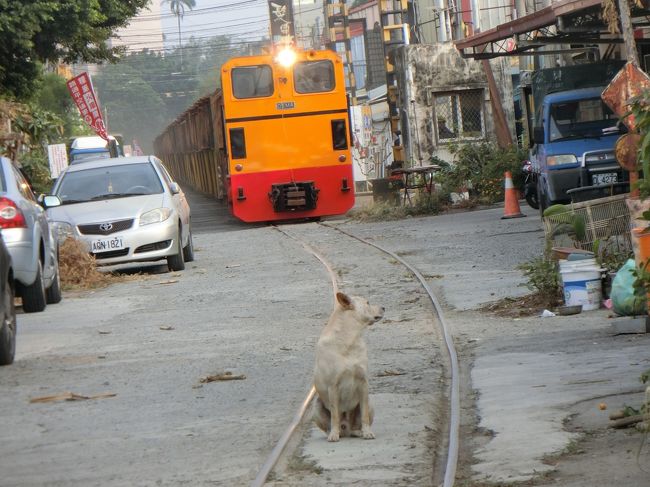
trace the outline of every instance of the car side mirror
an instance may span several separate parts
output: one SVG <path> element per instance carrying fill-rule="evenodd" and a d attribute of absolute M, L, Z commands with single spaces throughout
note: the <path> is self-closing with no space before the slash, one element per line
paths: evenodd
<path fill-rule="evenodd" d="M 172 194 L 179 194 L 181 191 L 180 187 L 176 182 L 172 182 L 170 185 L 170 190 Z"/>
<path fill-rule="evenodd" d="M 540 144 L 544 143 L 544 128 L 542 127 L 534 127 L 533 130 L 533 139 L 534 143 Z"/>
<path fill-rule="evenodd" d="M 42 196 L 42 204 L 45 208 L 56 207 L 61 205 L 61 200 L 56 196 L 52 195 Z"/>

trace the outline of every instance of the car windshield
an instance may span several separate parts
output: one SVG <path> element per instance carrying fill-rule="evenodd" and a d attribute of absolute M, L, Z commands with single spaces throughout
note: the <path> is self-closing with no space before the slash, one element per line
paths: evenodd
<path fill-rule="evenodd" d="M 552 104 L 550 108 L 550 130 L 549 137 L 550 141 L 555 141 L 568 139 L 600 137 L 608 133 L 605 129 L 615 127 L 618 121 L 617 116 L 604 104 L 600 98 L 593 98 Z"/>
<path fill-rule="evenodd" d="M 110 152 L 106 151 L 104 152 L 96 152 L 80 153 L 72 155 L 71 159 L 70 164 L 75 164 L 88 161 L 100 159 L 111 158 Z"/>
<path fill-rule="evenodd" d="M 151 163 L 143 163 L 107 166 L 65 173 L 55 193 L 61 200 L 62 204 L 69 204 L 108 199 L 163 193 L 163 186 Z"/>

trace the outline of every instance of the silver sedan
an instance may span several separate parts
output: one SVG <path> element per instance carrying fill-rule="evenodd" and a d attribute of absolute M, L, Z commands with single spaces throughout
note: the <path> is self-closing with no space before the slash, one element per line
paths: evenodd
<path fill-rule="evenodd" d="M 60 174 L 52 193 L 60 199 L 60 206 L 50 206 L 46 196 L 47 212 L 60 240 L 73 237 L 85 243 L 89 251 L 100 265 L 111 265 L 129 262 L 167 260 L 169 271 L 177 271 L 185 269 L 185 263 L 194 260 L 190 213 L 190 209 L 184 194 L 178 184 L 174 182 L 161 161 L 153 156 L 141 156 L 98 160 L 68 167 Z"/>
<path fill-rule="evenodd" d="M 30 186 L 21 173 L 8 158 L 0 157 L 0 225 L 6 245 L 12 258 L 17 295 L 21 296 L 25 313 L 43 311 L 48 303 L 58 303 L 61 299 L 57 246 L 44 210 L 37 201 Z"/>

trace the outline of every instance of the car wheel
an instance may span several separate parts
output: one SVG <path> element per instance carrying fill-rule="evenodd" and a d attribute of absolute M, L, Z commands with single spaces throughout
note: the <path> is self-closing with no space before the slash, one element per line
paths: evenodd
<path fill-rule="evenodd" d="M 3 297 L 4 303 L 4 314 L 2 322 L 0 325 L 0 365 L 8 365 L 13 363 L 15 353 L 16 335 L 17 327 L 13 287 L 11 282 L 6 283 L 5 292 Z"/>
<path fill-rule="evenodd" d="M 62 298 L 61 290 L 60 275 L 58 263 L 56 263 L 55 276 L 54 274 L 52 285 L 46 290 L 46 300 L 47 304 L 55 304 L 60 302 Z"/>
<path fill-rule="evenodd" d="M 190 228 L 188 240 L 188 244 L 183 248 L 183 257 L 185 262 L 190 262 L 194 261 L 194 256 L 193 239 L 192 235 L 191 226 Z"/>
<path fill-rule="evenodd" d="M 21 294 L 23 305 L 23 310 L 28 313 L 35 312 L 39 312 L 44 310 L 46 306 L 46 292 L 43 279 L 42 264 L 39 259 L 35 282 L 28 286 L 22 286 L 21 290 Z"/>
<path fill-rule="evenodd" d="M 173 255 L 167 257 L 167 262 L 169 271 L 180 271 L 185 269 L 185 263 L 183 259 L 183 252 L 181 236 L 182 236 L 181 229 L 179 228 L 176 241 L 177 241 L 177 253 Z"/>

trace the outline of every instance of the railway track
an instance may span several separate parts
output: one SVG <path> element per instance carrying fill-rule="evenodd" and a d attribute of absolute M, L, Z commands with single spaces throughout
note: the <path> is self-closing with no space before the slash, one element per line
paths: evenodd
<path fill-rule="evenodd" d="M 443 392 L 444 398 L 437 403 L 444 407 L 445 411 L 438 411 L 440 428 L 436 440 L 437 446 L 431 462 L 431 485 L 450 487 L 454 485 L 458 460 L 460 419 L 460 378 L 457 355 L 451 334 L 438 299 L 429 286 L 424 276 L 413 266 L 402 257 L 386 248 L 329 224 L 319 224 L 274 226 L 277 231 L 297 244 L 306 252 L 318 259 L 326 269 L 331 281 L 333 293 L 342 287 L 340 280 L 345 274 L 344 269 L 331 262 L 320 247 L 324 241 L 323 231 L 329 240 L 343 238 L 362 245 L 368 251 L 382 254 L 391 264 L 400 266 L 416 279 L 421 290 L 425 293 L 435 322 L 439 328 L 436 332 L 444 343 L 445 352 L 440 354 L 444 364 L 441 380 L 445 385 Z M 302 431 L 300 427 L 308 418 L 306 417 L 316 391 L 311 387 L 291 422 L 258 472 L 252 486 L 261 486 L 265 484 L 282 456 L 288 454 L 288 444 L 296 444 L 295 438 Z M 336 249 L 331 252 L 336 254 Z"/>

